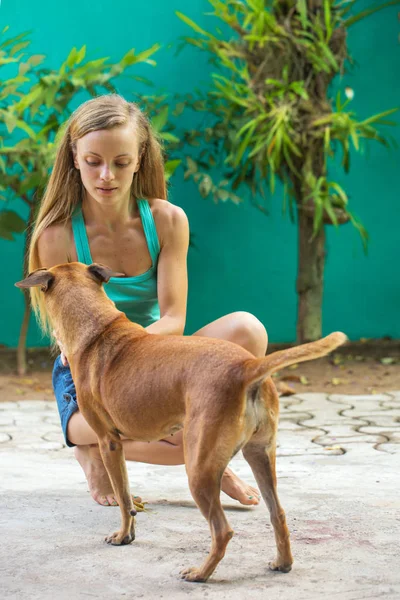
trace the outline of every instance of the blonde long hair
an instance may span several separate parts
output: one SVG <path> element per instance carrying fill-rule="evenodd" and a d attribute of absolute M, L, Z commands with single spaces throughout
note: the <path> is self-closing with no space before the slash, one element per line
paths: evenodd
<path fill-rule="evenodd" d="M 74 167 L 73 154 L 77 140 L 90 132 L 122 126 L 132 120 L 136 126 L 139 146 L 140 168 L 134 175 L 131 189 L 133 198 L 167 198 L 162 151 L 161 146 L 145 115 L 135 103 L 129 102 L 117 94 L 108 94 L 86 101 L 76 109 L 67 122 L 58 145 L 54 166 L 41 202 L 32 232 L 28 252 L 28 268 L 29 272 L 41 267 L 38 252 L 38 239 L 45 229 L 56 223 L 66 223 L 71 218 L 75 208 L 83 196 L 83 186 L 79 171 Z M 38 288 L 31 288 L 31 304 L 43 333 L 51 334 L 51 325 L 44 304 L 43 295 Z"/>

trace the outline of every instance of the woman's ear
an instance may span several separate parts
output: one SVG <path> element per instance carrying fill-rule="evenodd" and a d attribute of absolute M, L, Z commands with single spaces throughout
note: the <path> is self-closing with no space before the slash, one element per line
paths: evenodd
<path fill-rule="evenodd" d="M 73 160 L 75 168 L 79 170 L 80 169 L 77 157 L 77 153 L 76 148 L 72 148 Z"/>
<path fill-rule="evenodd" d="M 140 169 L 143 153 L 141 153 L 138 158 L 135 166 L 134 173 L 137 173 Z"/>
<path fill-rule="evenodd" d="M 145 153 L 147 148 L 147 144 L 145 143 L 141 149 L 139 153 L 137 161 L 134 172 L 137 173 L 140 169 L 142 162 Z"/>

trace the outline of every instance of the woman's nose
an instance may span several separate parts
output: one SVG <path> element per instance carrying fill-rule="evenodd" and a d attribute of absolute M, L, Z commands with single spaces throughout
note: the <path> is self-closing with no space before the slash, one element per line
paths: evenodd
<path fill-rule="evenodd" d="M 114 179 L 114 175 L 111 169 L 106 165 L 105 164 L 101 171 L 101 179 L 104 181 L 111 181 Z"/>

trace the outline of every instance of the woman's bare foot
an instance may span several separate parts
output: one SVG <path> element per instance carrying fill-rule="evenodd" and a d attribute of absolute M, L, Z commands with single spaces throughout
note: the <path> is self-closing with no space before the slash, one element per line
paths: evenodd
<path fill-rule="evenodd" d="M 258 505 L 260 501 L 260 492 L 255 488 L 246 484 L 227 467 L 222 477 L 221 488 L 224 492 L 232 498 L 239 501 L 242 505 Z"/>
<path fill-rule="evenodd" d="M 85 446 L 76 446 L 74 449 L 75 456 L 84 471 L 92 498 L 98 503 L 103 506 L 117 506 L 118 503 L 115 497 L 109 477 L 101 457 L 99 449 L 97 445 L 87 445 Z M 139 509 L 142 502 L 141 498 L 137 496 L 132 496 L 136 508 Z"/>
<path fill-rule="evenodd" d="M 74 447 L 75 456 L 84 471 L 88 484 L 90 493 L 95 501 L 103 506 L 118 506 L 109 477 L 102 460 L 99 449 L 97 445 L 87 445 Z M 227 467 L 222 477 L 221 488 L 227 495 L 245 505 L 258 505 L 260 500 L 260 492 L 255 488 L 246 484 Z M 132 498 L 137 510 L 143 510 L 143 506 L 141 498 L 137 496 L 133 496 Z"/>

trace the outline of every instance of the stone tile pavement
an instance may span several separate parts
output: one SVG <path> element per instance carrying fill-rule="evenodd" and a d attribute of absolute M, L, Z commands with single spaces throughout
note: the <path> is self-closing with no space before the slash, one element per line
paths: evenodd
<path fill-rule="evenodd" d="M 0 554 L 1 598 L 14 599 L 77 599 L 108 595 L 124 598 L 254 598 L 312 600 L 324 595 L 343 600 L 400 599 L 400 391 L 385 394 L 360 396 L 303 394 L 281 399 L 278 459 L 278 480 L 280 497 L 287 514 L 295 560 L 293 571 L 287 575 L 269 573 L 265 565 L 274 555 L 274 538 L 265 507 L 243 508 L 224 495 L 227 516 L 236 533 L 221 564 L 209 584 L 189 584 L 179 580 L 179 569 L 200 562 L 209 546 L 208 526 L 194 505 L 188 490 L 184 467 L 165 467 L 133 463 L 128 465 L 132 490 L 148 500 L 149 513 L 137 515 L 137 540 L 130 547 L 114 548 L 102 543 L 102 538 L 118 526 L 119 509 L 100 507 L 91 501 L 83 474 L 72 453 L 64 444 L 54 403 L 37 401 L 0 402 L 0 523 L 2 543 Z M 232 466 L 239 475 L 250 482 L 254 481 L 248 466 L 241 455 L 232 460 Z"/>

